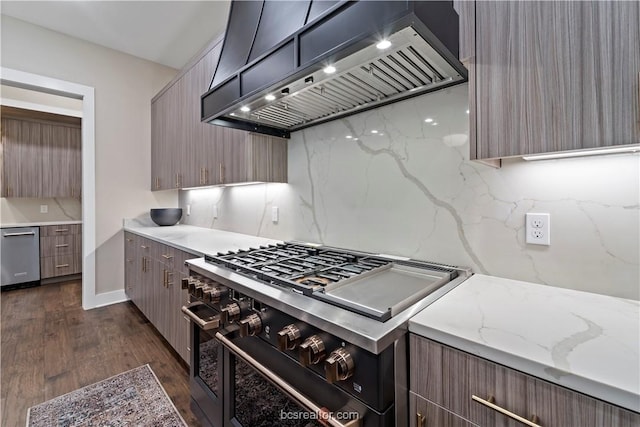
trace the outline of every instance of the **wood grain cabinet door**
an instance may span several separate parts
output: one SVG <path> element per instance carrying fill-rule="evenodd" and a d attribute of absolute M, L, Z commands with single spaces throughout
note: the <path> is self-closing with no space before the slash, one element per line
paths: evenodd
<path fill-rule="evenodd" d="M 471 147 L 472 157 L 484 159 L 639 143 L 640 139 L 638 92 L 640 65 L 640 1 L 606 1 L 600 2 L 578 1 L 477 1 L 475 5 L 475 76 L 473 84 L 471 121 L 475 116 L 476 147 Z"/>
<path fill-rule="evenodd" d="M 518 427 L 525 425 L 522 420 L 546 427 L 603 427 L 607 426 L 628 427 L 640 425 L 640 414 L 614 406 L 608 403 L 525 374 L 487 360 L 412 334 L 410 338 L 411 371 L 410 378 L 411 392 L 452 413 L 478 426 L 487 427 L 511 426 Z M 433 424 L 443 427 L 457 425 L 457 418 L 440 424 Z"/>
<path fill-rule="evenodd" d="M 7 118 L 2 118 L 2 197 L 42 197 L 42 183 L 43 179 L 42 168 L 43 153 L 41 149 L 41 123 Z"/>

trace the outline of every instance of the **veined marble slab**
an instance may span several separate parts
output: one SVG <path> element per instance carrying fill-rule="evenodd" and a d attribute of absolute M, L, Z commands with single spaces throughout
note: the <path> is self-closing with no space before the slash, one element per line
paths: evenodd
<path fill-rule="evenodd" d="M 16 223 L 12 223 L 0 224 L 0 228 L 6 228 L 25 227 L 41 226 L 62 225 L 82 224 L 82 220 L 69 220 L 67 221 L 52 221 L 34 222 Z"/>
<path fill-rule="evenodd" d="M 476 274 L 415 316 L 409 323 L 409 331 L 450 346 L 631 410 L 640 412 L 640 302 L 631 300 Z"/>
<path fill-rule="evenodd" d="M 226 252 L 231 250 L 246 249 L 263 245 L 281 243 L 281 241 L 237 233 L 186 225 L 158 226 L 149 221 L 131 220 L 124 220 L 124 230 L 134 233 L 158 242 L 169 245 L 190 253 L 201 256 L 205 254 L 215 254 L 219 252 Z"/>

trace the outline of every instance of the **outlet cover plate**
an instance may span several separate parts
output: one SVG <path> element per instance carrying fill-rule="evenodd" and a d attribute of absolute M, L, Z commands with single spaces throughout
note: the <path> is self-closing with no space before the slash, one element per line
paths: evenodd
<path fill-rule="evenodd" d="M 525 228 L 526 238 L 526 243 L 530 244 L 550 246 L 550 213 L 526 213 L 525 218 L 526 224 Z"/>

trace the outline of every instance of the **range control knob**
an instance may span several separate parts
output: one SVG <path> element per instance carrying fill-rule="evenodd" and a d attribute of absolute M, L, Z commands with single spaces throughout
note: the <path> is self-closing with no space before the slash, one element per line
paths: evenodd
<path fill-rule="evenodd" d="M 262 321 L 260 317 L 257 313 L 254 313 L 239 321 L 240 327 L 240 337 L 254 336 L 259 334 L 262 330 Z"/>
<path fill-rule="evenodd" d="M 215 304 L 219 303 L 222 298 L 227 294 L 227 289 L 220 286 L 216 286 L 208 288 L 204 292 L 204 299 L 209 302 Z"/>
<path fill-rule="evenodd" d="M 194 280 L 189 280 L 188 284 L 188 288 L 189 294 L 194 295 L 192 296 L 197 296 L 198 289 L 202 288 L 206 286 L 206 282 L 196 279 L 192 279 Z"/>
<path fill-rule="evenodd" d="M 301 333 L 298 327 L 294 323 L 286 326 L 278 332 L 278 347 L 280 351 L 293 350 L 297 347 L 301 340 Z"/>
<path fill-rule="evenodd" d="M 355 365 L 354 361 L 350 353 L 346 350 L 342 348 L 339 348 L 331 352 L 324 365 L 326 380 L 330 383 L 344 380 L 352 376 L 354 371 Z"/>
<path fill-rule="evenodd" d="M 240 318 L 241 309 L 238 303 L 230 303 L 221 309 L 220 317 L 223 324 L 232 323 Z"/>
<path fill-rule="evenodd" d="M 300 346 L 299 353 L 299 359 L 300 363 L 304 366 L 308 366 L 319 363 L 324 359 L 325 355 L 325 347 L 324 343 L 321 338 L 316 335 L 312 335 L 305 340 Z"/>

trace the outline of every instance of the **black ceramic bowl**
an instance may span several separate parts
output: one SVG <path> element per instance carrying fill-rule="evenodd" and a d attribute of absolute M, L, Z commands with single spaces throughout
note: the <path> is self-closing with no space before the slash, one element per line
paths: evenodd
<path fill-rule="evenodd" d="M 150 209 L 150 216 L 154 223 L 160 226 L 170 226 L 174 225 L 181 219 L 182 215 L 182 208 L 157 208 L 155 209 Z"/>

